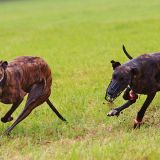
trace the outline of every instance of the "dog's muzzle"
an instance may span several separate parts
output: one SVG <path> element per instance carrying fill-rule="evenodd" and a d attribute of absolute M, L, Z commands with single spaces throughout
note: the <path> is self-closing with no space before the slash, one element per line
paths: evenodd
<path fill-rule="evenodd" d="M 122 93 L 123 89 L 122 90 L 123 86 L 124 85 L 122 85 L 117 81 L 111 81 L 107 89 L 105 99 L 109 102 L 111 103 Z"/>

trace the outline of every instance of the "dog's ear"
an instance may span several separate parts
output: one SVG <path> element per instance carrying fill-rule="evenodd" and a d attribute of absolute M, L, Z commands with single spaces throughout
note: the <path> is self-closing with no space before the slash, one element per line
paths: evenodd
<path fill-rule="evenodd" d="M 3 61 L 2 60 L 1 65 L 3 68 L 4 69 L 6 69 L 8 65 L 8 62 L 7 61 Z"/>
<path fill-rule="evenodd" d="M 113 60 L 111 60 L 113 70 L 116 70 L 114 69 L 121 65 L 120 62 L 117 62 Z"/>

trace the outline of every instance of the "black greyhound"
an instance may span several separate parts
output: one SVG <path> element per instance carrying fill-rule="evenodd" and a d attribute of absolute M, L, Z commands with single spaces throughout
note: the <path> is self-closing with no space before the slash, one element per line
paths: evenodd
<path fill-rule="evenodd" d="M 121 111 L 128 107 L 134 103 L 135 103 L 137 98 L 138 98 L 138 94 L 142 94 L 147 95 L 147 97 L 143 105 L 137 114 L 137 116 L 134 122 L 134 128 L 140 127 L 143 118 L 146 110 L 154 98 L 156 94 L 156 92 L 160 91 L 160 52 L 158 53 L 149 54 L 145 54 L 133 59 L 128 53 L 125 48 L 123 45 L 123 50 L 126 55 L 126 56 L 131 60 L 121 65 L 119 62 L 111 61 L 114 72 L 113 71 L 112 79 L 107 89 L 105 99 L 110 102 L 113 102 L 121 93 L 121 92 L 125 90 L 123 97 L 125 100 L 129 100 L 126 103 L 119 107 L 115 108 L 112 110 L 106 115 L 111 116 L 119 115 Z"/>

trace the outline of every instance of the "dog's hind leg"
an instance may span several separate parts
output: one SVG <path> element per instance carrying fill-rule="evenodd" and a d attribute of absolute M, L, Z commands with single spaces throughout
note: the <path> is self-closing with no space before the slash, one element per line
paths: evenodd
<path fill-rule="evenodd" d="M 55 107 L 48 98 L 46 101 L 46 102 L 50 107 L 51 108 L 54 113 L 55 111 L 55 113 L 62 121 L 66 121 L 65 117 L 64 119 L 63 117 L 58 111 Z"/>
<path fill-rule="evenodd" d="M 11 106 L 10 110 L 4 115 L 5 116 L 1 118 L 1 121 L 4 123 L 14 120 L 13 119 L 12 115 L 11 117 L 12 114 L 17 108 L 21 103 L 23 100 L 23 98 L 20 99 L 15 103 Z"/>
<path fill-rule="evenodd" d="M 24 109 L 16 120 L 3 134 L 4 135 L 6 135 L 10 133 L 16 125 L 26 118 L 32 111 L 35 108 L 44 102 L 45 102 L 48 97 L 50 93 L 44 93 L 43 89 L 44 87 L 43 83 L 37 83 L 39 84 L 34 84 L 31 89 L 27 99 L 26 104 L 24 108 Z"/>
<path fill-rule="evenodd" d="M 142 120 L 147 109 L 150 104 L 154 98 L 156 94 L 157 93 L 153 93 L 149 95 L 147 95 L 147 97 L 143 105 L 137 114 L 137 116 L 135 120 L 134 121 L 134 128 L 139 128 L 142 122 Z"/>

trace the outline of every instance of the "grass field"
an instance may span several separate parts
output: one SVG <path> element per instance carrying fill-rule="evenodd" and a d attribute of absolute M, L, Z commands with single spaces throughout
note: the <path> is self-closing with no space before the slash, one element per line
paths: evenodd
<path fill-rule="evenodd" d="M 105 115 L 111 108 L 120 105 L 124 102 L 121 96 L 116 100 L 114 105 L 103 104 L 105 92 L 107 86 L 111 78 L 112 70 L 110 60 L 114 59 L 123 62 L 128 60 L 122 51 L 121 47 L 123 43 L 134 58 L 142 53 L 160 51 L 160 1 L 158 0 L 99 0 L 25 0 L 9 1 L 0 1 L 0 51 L 1 59 L 9 61 L 18 56 L 25 55 L 39 56 L 45 59 L 51 67 L 53 75 L 53 88 L 51 98 L 57 108 L 68 121 L 68 123 L 61 122 L 45 103 L 34 110 L 31 115 L 27 118 L 14 129 L 10 137 L 2 137 L 0 140 L 0 159 L 4 160 L 8 159 L 17 160 L 29 160 L 36 159 L 41 160 L 45 159 L 50 160 L 71 159 L 75 160 L 90 159 L 96 160 L 109 159 L 116 160 L 120 159 L 151 160 L 159 159 L 160 155 L 160 108 L 159 95 L 157 95 L 147 112 L 144 119 L 145 124 L 138 130 L 132 129 L 134 119 L 146 96 L 140 96 L 139 101 L 118 117 L 109 118 Z M 1 104 L 0 109 L 1 117 L 6 113 L 10 106 Z M 12 122 L 6 124 L 0 123 L 0 134 L 14 122 Z M 14 114 L 14 120 L 22 110 L 24 105 L 25 100 Z"/>

